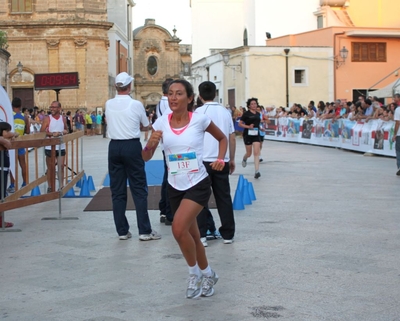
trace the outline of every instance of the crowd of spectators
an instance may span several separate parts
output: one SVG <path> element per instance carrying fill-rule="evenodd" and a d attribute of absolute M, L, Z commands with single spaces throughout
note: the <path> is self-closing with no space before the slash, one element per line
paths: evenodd
<path fill-rule="evenodd" d="M 266 114 L 270 117 L 280 118 L 281 117 L 317 119 L 322 120 L 330 119 L 334 121 L 338 119 L 345 119 L 353 121 L 360 121 L 362 120 L 366 122 L 373 119 L 379 119 L 383 121 L 392 121 L 394 117 L 394 113 L 396 106 L 393 102 L 387 105 L 382 104 L 376 96 L 369 96 L 367 97 L 360 95 L 357 101 L 352 102 L 348 101 L 342 101 L 339 99 L 333 102 L 327 102 L 319 101 L 316 106 L 314 101 L 312 101 L 307 104 L 302 105 L 298 103 L 294 103 L 291 107 L 265 107 L 261 106 L 262 113 Z M 234 121 L 241 117 L 242 114 L 246 111 L 245 107 L 236 108 L 227 106 L 230 110 Z"/>
<path fill-rule="evenodd" d="M 282 107 L 277 108 L 276 117 L 307 118 L 315 118 L 321 120 L 331 119 L 333 121 L 340 119 L 347 119 L 353 121 L 359 121 L 363 120 L 367 122 L 373 119 L 380 119 L 384 121 L 388 121 L 393 120 L 394 112 L 396 107 L 394 103 L 385 106 L 380 102 L 376 96 L 367 96 L 369 97 L 359 96 L 358 100 L 354 102 L 347 102 L 339 100 L 339 99 L 333 102 L 327 102 L 319 101 L 316 107 L 314 101 L 310 101 L 306 107 L 296 103 L 291 106 L 288 111 L 286 108 Z"/>
<path fill-rule="evenodd" d="M 86 135 L 91 136 L 97 134 L 101 134 L 104 129 L 104 118 L 101 112 L 96 113 L 95 111 L 91 112 L 87 112 L 82 109 L 78 109 L 73 117 L 71 111 L 62 111 L 62 116 L 66 118 L 69 133 L 72 133 L 73 131 L 84 130 Z M 36 106 L 32 108 L 22 108 L 22 114 L 28 117 L 30 125 L 30 129 L 31 133 L 37 133 L 40 131 L 41 125 L 46 115 L 51 115 L 51 110 L 45 111 L 44 109 L 38 110 L 40 109 Z"/>

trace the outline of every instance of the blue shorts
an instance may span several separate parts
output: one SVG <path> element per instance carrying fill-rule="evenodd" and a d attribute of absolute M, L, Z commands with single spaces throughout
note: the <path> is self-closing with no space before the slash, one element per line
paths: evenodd
<path fill-rule="evenodd" d="M 18 151 L 18 156 L 22 156 L 26 154 L 26 149 L 24 148 L 19 148 Z"/>

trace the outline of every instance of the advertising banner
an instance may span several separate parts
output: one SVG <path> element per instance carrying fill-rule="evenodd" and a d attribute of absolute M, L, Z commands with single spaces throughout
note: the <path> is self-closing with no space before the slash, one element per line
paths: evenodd
<path fill-rule="evenodd" d="M 274 119 L 270 119 L 270 123 L 268 126 L 268 134 L 263 138 L 266 140 L 273 140 L 304 143 L 324 146 L 335 147 L 357 151 L 395 157 L 394 145 L 392 139 L 394 132 L 394 121 L 371 120 L 367 122 L 357 121 L 352 121 L 345 119 L 333 120 L 321 120 L 314 118 L 310 119 L 304 118 L 297 119 L 288 117 L 281 117 Z"/>

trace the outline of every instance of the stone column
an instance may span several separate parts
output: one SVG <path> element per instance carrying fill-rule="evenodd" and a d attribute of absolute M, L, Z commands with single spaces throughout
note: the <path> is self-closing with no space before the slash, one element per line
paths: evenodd
<path fill-rule="evenodd" d="M 87 39 L 83 38 L 79 38 L 74 40 L 76 48 L 76 70 L 78 71 L 79 75 L 80 86 L 78 92 L 77 102 L 78 106 L 76 107 L 80 107 L 84 106 L 87 107 L 86 94 L 86 65 Z"/>

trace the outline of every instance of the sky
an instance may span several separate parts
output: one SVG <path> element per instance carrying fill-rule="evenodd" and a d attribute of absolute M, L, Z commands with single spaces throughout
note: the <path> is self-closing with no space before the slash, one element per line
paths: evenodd
<path fill-rule="evenodd" d="M 176 36 L 182 40 L 180 44 L 191 44 L 191 17 L 190 0 L 134 0 L 136 5 L 133 8 L 133 30 L 144 25 L 146 18 L 154 18 L 156 24 L 168 30 L 173 36 L 174 25 L 177 30 Z"/>

